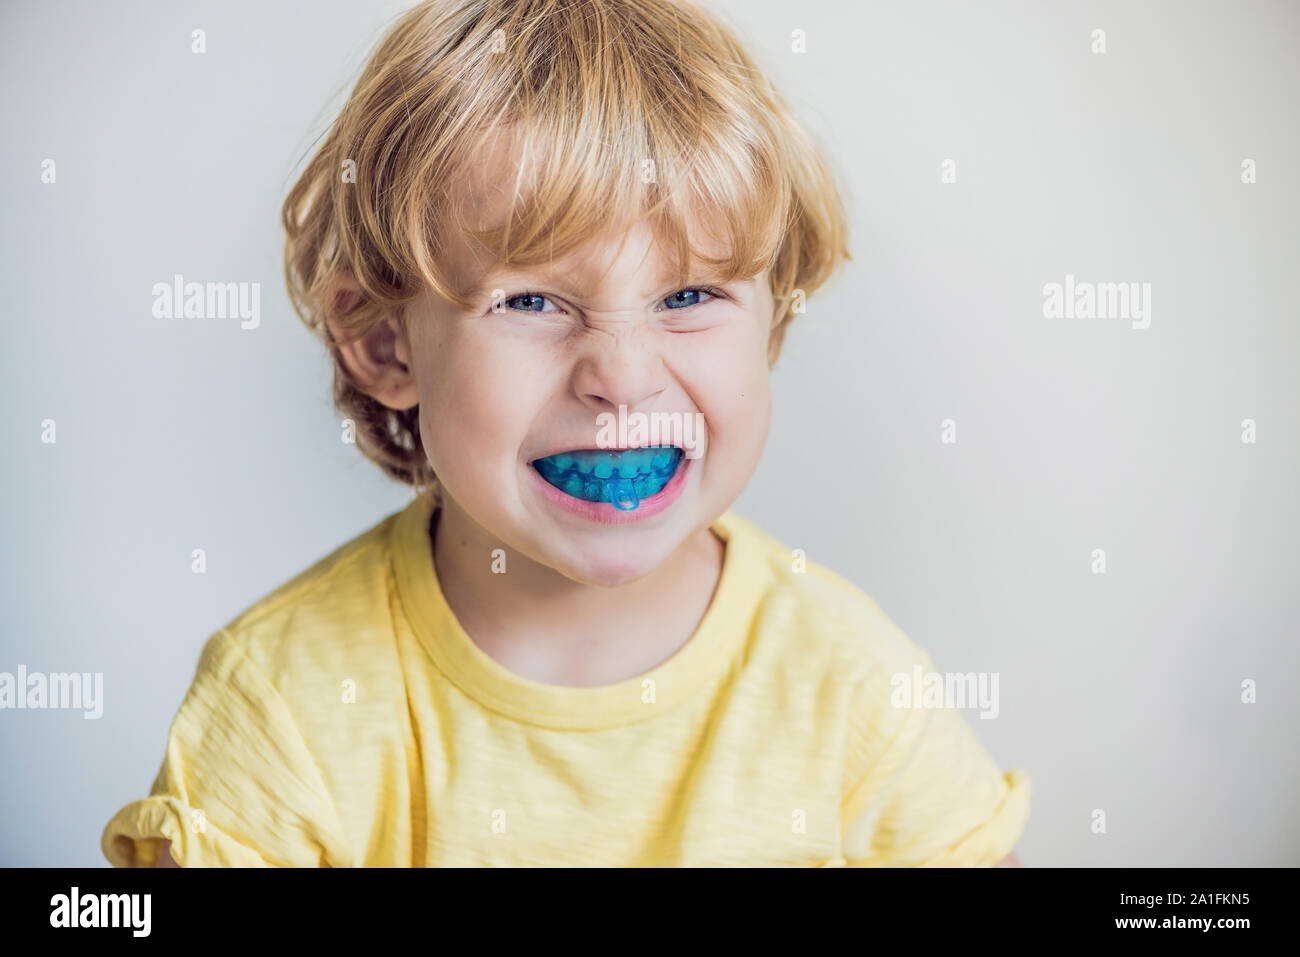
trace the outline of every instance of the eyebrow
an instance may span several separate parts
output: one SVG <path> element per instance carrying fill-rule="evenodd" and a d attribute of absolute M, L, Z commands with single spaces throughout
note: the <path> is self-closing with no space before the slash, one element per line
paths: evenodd
<path fill-rule="evenodd" d="M 472 285 L 467 295 L 470 299 L 488 295 L 493 288 L 503 288 L 511 280 L 526 285 L 534 282 L 539 286 L 548 286 L 560 293 L 576 297 L 578 293 L 571 282 L 554 273 L 548 273 L 547 267 L 541 266 L 502 267 L 498 265 L 491 268 L 476 282 Z M 688 271 L 686 285 L 673 287 L 670 291 L 704 285 L 752 285 L 756 277 L 739 277 L 728 279 L 707 267 L 701 266 L 699 271 Z M 675 281 L 675 275 L 665 271 L 663 275 L 665 286 Z"/>

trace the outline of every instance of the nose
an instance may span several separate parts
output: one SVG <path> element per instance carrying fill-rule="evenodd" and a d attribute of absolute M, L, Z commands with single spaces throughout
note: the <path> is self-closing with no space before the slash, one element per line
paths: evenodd
<path fill-rule="evenodd" d="M 631 411 L 647 404 L 666 389 L 668 376 L 664 361 L 645 326 L 628 316 L 626 321 L 605 322 L 588 330 L 587 343 L 574 368 L 572 389 L 582 402 L 597 412 L 616 412 L 620 405 Z"/>

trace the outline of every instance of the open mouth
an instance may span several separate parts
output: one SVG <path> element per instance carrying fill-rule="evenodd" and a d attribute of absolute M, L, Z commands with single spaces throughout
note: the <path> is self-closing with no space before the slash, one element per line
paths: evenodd
<path fill-rule="evenodd" d="M 674 446 L 652 446 L 634 449 L 573 450 L 533 460 L 532 465 L 548 483 L 572 497 L 591 502 L 607 502 L 622 511 L 632 511 L 639 507 L 641 501 L 659 493 L 675 475 L 683 459 L 683 450 Z"/>

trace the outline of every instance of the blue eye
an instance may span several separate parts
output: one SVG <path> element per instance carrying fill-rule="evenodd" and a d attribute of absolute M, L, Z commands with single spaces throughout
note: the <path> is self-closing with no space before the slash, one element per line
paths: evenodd
<path fill-rule="evenodd" d="M 679 309 L 699 304 L 702 296 L 713 298 L 713 294 L 706 290 L 695 288 L 690 288 L 677 291 L 662 301 L 670 309 Z"/>
<path fill-rule="evenodd" d="M 501 307 L 513 311 L 536 313 L 564 313 L 551 299 L 528 291 L 495 301 L 500 305 L 494 307 L 494 311 L 501 311 Z M 691 287 L 677 291 L 661 301 L 669 310 L 681 310 L 719 298 L 719 294 L 710 289 Z"/>
<path fill-rule="evenodd" d="M 508 308 L 519 311 L 542 312 L 558 311 L 558 309 L 545 309 L 545 304 L 551 301 L 545 297 L 537 294 L 525 293 L 504 300 L 504 304 Z"/>

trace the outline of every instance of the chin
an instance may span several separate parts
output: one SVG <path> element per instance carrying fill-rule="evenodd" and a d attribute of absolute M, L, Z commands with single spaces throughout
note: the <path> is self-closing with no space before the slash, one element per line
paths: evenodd
<path fill-rule="evenodd" d="M 585 548 L 577 545 L 572 552 L 554 556 L 547 564 L 570 579 L 583 584 L 614 587 L 635 581 L 653 572 L 671 554 L 672 548 L 648 548 L 634 540 L 621 544 L 611 544 Z"/>

